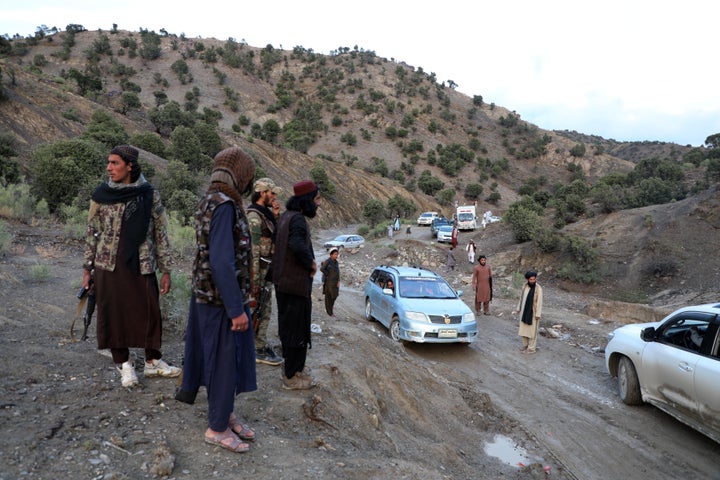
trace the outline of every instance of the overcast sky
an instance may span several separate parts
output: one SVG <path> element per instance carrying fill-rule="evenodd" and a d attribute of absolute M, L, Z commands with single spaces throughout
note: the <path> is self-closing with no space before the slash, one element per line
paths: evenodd
<path fill-rule="evenodd" d="M 435 73 L 438 81 L 454 80 L 462 94 L 482 96 L 484 101 L 508 108 L 542 129 L 574 130 L 620 141 L 664 141 L 701 146 L 709 135 L 720 133 L 720 100 L 717 29 L 720 2 L 701 0 L 668 1 L 632 0 L 606 0 L 598 3 L 579 0 L 450 1 L 418 2 L 395 0 L 289 0 L 238 2 L 207 0 L 130 0 L 108 3 L 96 0 L 5 0 L 0 8 L 0 34 L 30 36 L 42 25 L 64 29 L 69 23 L 80 24 L 89 30 L 110 30 L 115 23 L 122 30 L 166 30 L 172 34 L 225 40 L 231 37 L 255 47 L 272 46 L 289 50 L 298 45 L 324 55 L 341 47 L 360 48 Z"/>

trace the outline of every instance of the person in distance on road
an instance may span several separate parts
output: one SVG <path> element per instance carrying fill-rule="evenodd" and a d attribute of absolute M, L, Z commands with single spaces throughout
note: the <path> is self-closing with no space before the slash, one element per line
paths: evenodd
<path fill-rule="evenodd" d="M 338 248 L 334 247 L 329 251 L 329 258 L 321 262 L 320 270 L 322 274 L 322 279 L 326 313 L 331 317 L 335 317 L 334 312 L 334 304 L 339 295 L 340 277 L 340 272 L 338 260 L 339 252 Z"/>
<path fill-rule="evenodd" d="M 474 302 L 476 314 L 484 313 L 485 315 L 489 315 L 489 306 L 493 296 L 492 281 L 492 271 L 487 262 L 485 255 L 480 255 L 478 259 L 478 265 L 474 267 L 472 277 L 472 286 L 475 293 L 475 300 Z"/>

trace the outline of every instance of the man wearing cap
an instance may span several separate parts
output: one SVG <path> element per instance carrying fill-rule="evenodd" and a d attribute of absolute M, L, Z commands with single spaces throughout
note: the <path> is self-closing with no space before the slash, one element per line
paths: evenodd
<path fill-rule="evenodd" d="M 280 190 L 270 178 L 262 178 L 255 181 L 251 202 L 246 211 L 252 240 L 252 251 L 253 255 L 252 264 L 253 279 L 251 296 L 255 306 L 253 312 L 253 327 L 255 331 L 256 362 L 274 366 L 282 364 L 282 358 L 275 353 L 273 349 L 267 342 L 267 331 L 271 315 L 272 295 L 272 282 L 268 276 L 274 251 L 275 233 L 277 218 L 272 209 L 273 204 Z"/>
<path fill-rule="evenodd" d="M 331 317 L 335 317 L 333 309 L 335 301 L 339 295 L 340 273 L 339 265 L 338 261 L 339 251 L 337 247 L 333 247 L 329 252 L 329 258 L 323 261 L 320 268 L 322 275 L 323 291 L 325 298 L 325 305 L 326 313 Z"/>
<path fill-rule="evenodd" d="M 284 388 L 292 390 L 309 389 L 316 385 L 313 378 L 304 372 L 308 349 L 311 345 L 311 294 L 313 279 L 317 269 L 309 227 L 306 218 L 315 218 L 320 201 L 319 190 L 315 183 L 309 180 L 304 180 L 293 185 L 293 196 L 286 202 L 286 210 L 280 217 L 276 232 L 275 252 L 273 257 L 272 278 L 275 287 L 278 312 L 278 329 L 284 360 L 282 380 Z"/>
<path fill-rule="evenodd" d="M 525 354 L 534 354 L 536 351 L 537 335 L 542 313 L 543 299 L 543 291 L 541 286 L 536 282 L 537 274 L 535 271 L 529 271 L 524 274 L 527 282 L 522 289 L 517 309 L 512 313 L 519 314 L 519 329 L 518 334 L 522 339 L 523 345 L 520 351 Z"/>
<path fill-rule="evenodd" d="M 158 294 L 166 295 L 171 287 L 170 264 L 170 249 L 167 230 L 167 217 L 158 191 L 143 177 L 138 159 L 140 151 L 127 144 L 113 147 L 108 156 L 106 169 L 109 178 L 95 189 L 91 198 L 87 231 L 82 286 L 88 289 L 92 271 L 97 298 L 97 337 L 98 349 L 109 349 L 121 377 L 121 386 L 130 388 L 139 384 L 129 348 L 144 348 L 145 356 L 144 376 L 178 377 L 181 372 L 178 367 L 170 366 L 161 358 L 162 318 Z M 157 269 L 162 273 L 159 284 L 156 275 Z"/>

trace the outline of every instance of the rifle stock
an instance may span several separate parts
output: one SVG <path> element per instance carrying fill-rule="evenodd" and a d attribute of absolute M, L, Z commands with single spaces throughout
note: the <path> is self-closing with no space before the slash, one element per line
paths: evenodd
<path fill-rule="evenodd" d="M 263 316 L 266 305 L 270 300 L 270 289 L 267 285 L 263 285 L 260 290 L 258 296 L 257 301 L 257 305 L 252 314 L 253 330 L 256 335 L 258 332 L 259 326 Z"/>

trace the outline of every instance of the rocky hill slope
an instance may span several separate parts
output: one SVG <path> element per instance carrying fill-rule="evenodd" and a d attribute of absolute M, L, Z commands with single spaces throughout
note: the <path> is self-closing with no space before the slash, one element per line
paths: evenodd
<path fill-rule="evenodd" d="M 215 119 L 224 145 L 238 145 L 250 151 L 264 172 L 288 190 L 297 179 L 308 177 L 313 166 L 321 165 L 337 192 L 325 198 L 318 220 L 322 228 L 362 223 L 362 208 L 371 198 L 386 202 L 396 194 L 414 203 L 418 211 L 437 210 L 452 214 L 452 203 L 478 202 L 478 211 L 491 210 L 500 215 L 519 197 L 518 188 L 532 180 L 549 186 L 568 183 L 578 169 L 591 182 L 611 172 L 628 172 L 643 155 L 664 155 L 679 161 L 690 147 L 643 142 L 627 145 L 573 132 L 549 132 L 523 121 L 520 116 L 477 95 L 471 98 L 438 81 L 431 72 L 360 49 L 341 48 L 325 57 L 299 45 L 290 51 L 253 47 L 233 40 L 189 39 L 179 35 L 119 31 L 56 32 L 40 39 L 13 39 L 13 54 L 0 58 L 1 84 L 5 100 L 0 102 L 0 130 L 17 138 L 20 164 L 27 166 L 32 150 L 40 144 L 75 137 L 84 131 L 95 109 L 104 109 L 130 133 L 159 131 L 168 144 L 168 134 L 153 116 L 153 111 L 175 101 L 184 110 Z M 567 284 L 567 288 L 601 290 L 611 296 L 644 302 L 662 299 L 665 292 L 692 289 L 700 297 L 716 283 L 718 266 L 713 256 L 701 255 L 717 233 L 717 195 L 714 190 L 678 203 L 585 217 L 564 230 L 589 241 L 600 254 L 603 272 L 615 281 L 586 288 Z M 281 130 L 305 115 L 316 115 L 319 127 L 306 149 L 289 147 L 286 131 L 277 138 L 264 133 L 275 121 Z M 559 256 L 540 254 L 529 245 L 508 243 L 507 251 L 522 258 L 518 263 L 554 271 Z M 451 192 L 449 198 L 425 194 L 417 187 L 425 170 Z M 478 198 L 465 197 L 466 186 L 473 183 L 483 187 Z M 573 156 L 570 150 L 580 142 L 592 147 L 583 156 Z M 127 95 L 136 95 L 140 105 L 130 107 L 121 100 Z M 78 79 L 100 81 L 94 89 L 79 83 Z"/>

